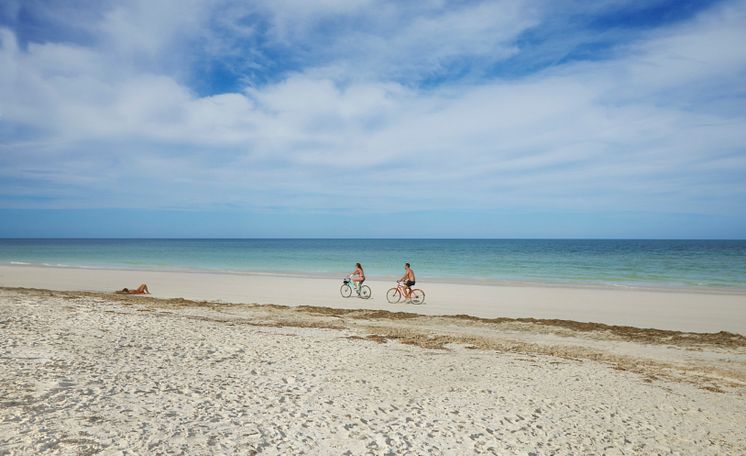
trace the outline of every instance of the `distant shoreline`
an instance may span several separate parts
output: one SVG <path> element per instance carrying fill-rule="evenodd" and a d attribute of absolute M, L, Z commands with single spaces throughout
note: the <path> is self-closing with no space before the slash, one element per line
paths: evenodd
<path fill-rule="evenodd" d="M 270 274 L 231 274 L 211 272 L 175 272 L 148 270 L 130 270 L 42 267 L 27 265 L 0 265 L 0 287 L 112 293 L 116 290 L 147 283 L 155 298 L 175 298 L 233 304 L 271 304 L 291 306 L 313 306 L 343 309 L 367 309 L 417 313 L 425 315 L 466 315 L 483 318 L 522 318 L 555 319 L 682 331 L 705 332 L 727 331 L 746 335 L 746 293 L 723 293 L 687 289 L 661 290 L 603 287 L 562 287 L 519 285 L 492 285 L 437 282 L 421 278 L 416 285 L 426 292 L 424 305 L 391 304 L 386 301 L 386 291 L 394 285 L 393 279 L 371 278 L 366 282 L 372 290 L 371 299 L 345 298 L 340 295 L 341 277 L 307 277 Z"/>
<path fill-rule="evenodd" d="M 501 240 L 289 239 L 191 239 L 0 239 L 0 264 L 91 269 L 186 272 L 287 277 L 340 279 L 352 270 L 355 262 L 361 262 L 369 278 L 392 281 L 401 275 L 403 262 L 411 262 L 419 279 L 434 283 L 506 286 L 649 290 L 739 294 L 746 293 L 746 241 L 570 240 Z"/>
<path fill-rule="evenodd" d="M 673 292 L 682 292 L 687 293 L 746 296 L 746 284 L 742 287 L 715 287 L 680 284 L 618 284 L 599 282 L 595 282 L 547 280 L 540 281 L 522 280 L 507 280 L 473 278 L 473 279 L 450 277 L 428 277 L 421 274 L 419 281 L 423 283 L 501 287 L 511 287 L 576 289 L 630 291 L 642 291 L 668 293 Z M 140 267 L 102 266 L 86 266 L 22 262 L 13 261 L 9 262 L 0 262 L 0 266 L 27 268 L 67 269 L 91 271 L 112 271 L 154 273 L 176 273 L 260 277 L 270 277 L 282 279 L 337 279 L 341 280 L 345 277 L 345 273 L 310 273 L 295 271 L 264 271 L 187 268 Z M 396 282 L 399 276 L 369 276 L 369 280 Z"/>

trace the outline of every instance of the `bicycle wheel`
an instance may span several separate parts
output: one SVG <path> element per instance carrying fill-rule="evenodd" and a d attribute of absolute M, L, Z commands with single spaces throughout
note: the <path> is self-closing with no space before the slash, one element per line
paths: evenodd
<path fill-rule="evenodd" d="M 340 289 L 340 292 L 343 298 L 349 298 L 352 294 L 352 288 L 347 284 L 343 284 Z"/>
<path fill-rule="evenodd" d="M 397 288 L 392 288 L 388 290 L 386 294 L 386 298 L 389 303 L 398 303 L 401 299 L 402 296 L 400 290 Z"/>
<path fill-rule="evenodd" d="M 425 293 L 420 289 L 413 289 L 410 296 L 412 304 L 421 304 L 424 302 L 425 298 Z"/>
<path fill-rule="evenodd" d="M 360 290 L 360 298 L 364 299 L 368 299 L 370 298 L 372 293 L 370 288 L 366 285 L 363 285 Z"/>

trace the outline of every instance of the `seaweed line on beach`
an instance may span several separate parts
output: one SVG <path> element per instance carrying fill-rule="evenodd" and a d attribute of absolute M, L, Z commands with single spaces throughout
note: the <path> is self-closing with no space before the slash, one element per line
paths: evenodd
<path fill-rule="evenodd" d="M 616 354 L 583 346 L 584 341 L 593 340 L 612 341 L 616 340 L 691 350 L 712 349 L 741 351 L 746 345 L 746 337 L 730 333 L 693 333 L 559 320 L 519 319 L 504 318 L 486 319 L 463 315 L 449 316 L 428 316 L 404 312 L 390 312 L 382 310 L 360 310 L 305 306 L 295 307 L 275 305 L 217 303 L 208 301 L 194 301 L 181 298 L 168 299 L 89 292 L 61 292 L 33 289 L 3 288 L 8 291 L 54 297 L 81 303 L 112 302 L 128 306 L 136 313 L 192 319 L 220 324 L 275 328 L 311 328 L 353 332 L 347 339 L 384 343 L 392 341 L 425 349 L 444 350 L 456 345 L 466 348 L 518 354 L 551 356 L 568 360 L 599 362 L 618 370 L 642 375 L 649 382 L 661 379 L 692 384 L 711 391 L 720 392 L 724 388 L 743 388 L 746 384 L 746 374 L 743 370 L 701 365 L 691 366 Z M 516 340 L 515 332 L 530 334 L 550 333 L 568 339 L 572 344 L 538 343 Z M 164 312 L 168 309 L 202 309 L 202 314 Z"/>
<path fill-rule="evenodd" d="M 431 316 L 408 312 L 367 309 L 350 309 L 313 306 L 289 306 L 270 304 L 227 303 L 210 301 L 198 301 L 181 298 L 159 298 L 137 295 L 120 295 L 109 293 L 82 291 L 57 291 L 27 288 L 0 287 L 2 290 L 39 293 L 71 299 L 83 296 L 116 301 L 124 303 L 148 303 L 160 306 L 187 307 L 205 307 L 216 311 L 235 310 L 239 308 L 256 308 L 268 310 L 280 310 L 313 315 L 364 320 L 401 320 L 434 319 L 446 322 L 458 321 L 494 327 L 509 326 L 513 330 L 527 330 L 534 331 L 539 326 L 550 330 L 555 329 L 560 336 L 566 330 L 577 333 L 602 334 L 634 342 L 680 346 L 685 347 L 708 346 L 728 348 L 746 348 L 746 336 L 725 331 L 714 333 L 690 332 L 605 324 L 601 323 L 554 319 L 518 318 L 482 318 L 464 314 Z"/>

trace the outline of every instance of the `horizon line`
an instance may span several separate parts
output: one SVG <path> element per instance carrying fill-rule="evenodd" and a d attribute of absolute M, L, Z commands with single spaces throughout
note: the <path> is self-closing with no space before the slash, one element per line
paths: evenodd
<path fill-rule="evenodd" d="M 317 237 L 313 236 L 307 237 L 265 237 L 261 236 L 235 237 L 142 237 L 138 236 L 122 237 L 100 236 L 95 237 L 65 236 L 58 237 L 54 236 L 31 237 L 13 236 L 0 236 L 0 240 L 590 240 L 623 241 L 746 241 L 746 237 L 742 238 L 694 238 L 640 237 L 348 237 L 344 236 L 338 237 Z"/>

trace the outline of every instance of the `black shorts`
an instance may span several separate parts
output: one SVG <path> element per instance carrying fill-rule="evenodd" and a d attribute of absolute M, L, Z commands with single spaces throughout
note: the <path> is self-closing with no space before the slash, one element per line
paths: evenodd
<path fill-rule="evenodd" d="M 415 285 L 415 281 L 409 281 L 409 280 L 405 282 L 405 285 L 409 287 L 411 287 Z"/>

